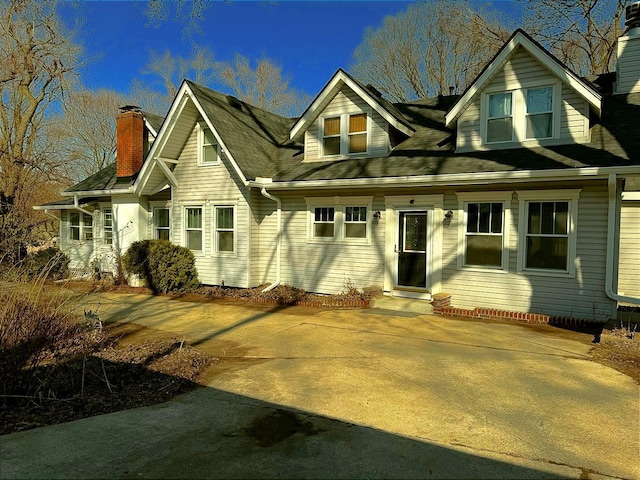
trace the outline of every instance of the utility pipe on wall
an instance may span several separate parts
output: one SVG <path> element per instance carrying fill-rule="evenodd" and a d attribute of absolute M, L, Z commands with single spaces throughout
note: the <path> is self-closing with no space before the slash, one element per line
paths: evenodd
<path fill-rule="evenodd" d="M 91 216 L 93 215 L 93 213 L 87 210 L 80 207 L 79 204 L 79 199 L 78 195 L 74 195 L 74 207 L 81 212 Z"/>
<path fill-rule="evenodd" d="M 281 200 L 267 192 L 266 187 L 262 185 L 261 194 L 265 197 L 275 202 L 277 211 L 276 216 L 277 225 L 276 248 L 276 278 L 274 282 L 261 291 L 264 293 L 276 288 L 280 284 L 281 278 L 281 231 L 282 223 L 281 219 L 282 215 L 281 210 Z"/>
<path fill-rule="evenodd" d="M 623 296 L 614 291 L 613 285 L 614 283 L 614 272 L 615 262 L 619 262 L 619 255 L 614 255 L 617 248 L 614 242 L 620 236 L 616 236 L 616 231 L 618 215 L 617 202 L 617 178 L 616 174 L 609 174 L 608 179 L 608 220 L 607 243 L 606 260 L 605 283 L 605 293 L 609 298 L 618 302 L 624 302 L 640 304 L 640 298 L 634 297 Z"/>

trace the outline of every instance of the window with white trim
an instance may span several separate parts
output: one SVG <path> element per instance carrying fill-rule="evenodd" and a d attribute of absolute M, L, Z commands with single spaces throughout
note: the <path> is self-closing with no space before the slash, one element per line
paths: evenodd
<path fill-rule="evenodd" d="M 185 232 L 185 246 L 193 251 L 199 252 L 203 251 L 204 242 L 203 219 L 203 207 L 185 207 L 184 211 L 185 215 L 185 220 L 184 224 Z"/>
<path fill-rule="evenodd" d="M 235 245 L 235 207 L 231 206 L 214 206 L 215 214 L 215 251 L 222 253 L 234 253 L 236 248 Z"/>
<path fill-rule="evenodd" d="M 553 135 L 553 87 L 543 87 L 541 88 L 533 88 L 526 90 L 525 99 L 525 114 L 526 120 L 525 139 L 538 139 L 551 138 Z"/>
<path fill-rule="evenodd" d="M 333 239 L 335 235 L 335 207 L 314 207 L 313 232 L 312 237 L 326 239 L 328 238 Z"/>
<path fill-rule="evenodd" d="M 486 145 L 514 142 L 528 142 L 543 141 L 558 138 L 560 134 L 560 109 L 562 88 L 559 82 L 552 83 L 535 81 L 520 85 L 516 89 L 505 91 L 497 91 L 493 87 L 483 94 L 481 118 L 481 126 L 482 140 Z"/>
<path fill-rule="evenodd" d="M 76 241 L 89 241 L 93 240 L 93 216 L 91 215 L 79 212 L 69 212 L 69 239 Z"/>
<path fill-rule="evenodd" d="M 368 226 L 367 210 L 367 206 L 346 206 L 344 209 L 344 239 L 366 239 Z"/>
<path fill-rule="evenodd" d="M 105 208 L 103 211 L 103 220 L 104 242 L 106 244 L 113 244 L 113 213 L 111 208 Z"/>
<path fill-rule="evenodd" d="M 528 201 L 526 212 L 527 223 L 525 247 L 525 268 L 547 269 L 563 271 L 567 271 L 569 234 L 569 201 L 553 202 L 540 202 Z"/>
<path fill-rule="evenodd" d="M 458 268 L 487 269 L 507 271 L 509 259 L 508 243 L 509 239 L 509 226 L 511 215 L 510 205 L 513 191 L 496 191 L 494 192 L 457 192 L 460 219 L 459 226 L 459 235 Z"/>
<path fill-rule="evenodd" d="M 341 156 L 363 153 L 367 153 L 369 149 L 369 114 L 362 112 L 348 114 L 347 113 L 339 115 L 327 117 L 321 119 L 322 139 L 322 156 Z"/>
<path fill-rule="evenodd" d="M 198 164 L 205 165 L 215 164 L 220 161 L 219 152 L 219 146 L 213 133 L 206 123 L 200 123 L 198 130 Z"/>
<path fill-rule="evenodd" d="M 504 247 L 503 240 L 504 206 L 502 202 L 482 202 L 474 203 L 469 202 L 465 203 L 466 219 L 464 266 L 501 267 Z"/>
<path fill-rule="evenodd" d="M 488 95 L 488 109 L 487 120 L 486 139 L 487 143 L 506 142 L 513 141 L 513 119 L 512 96 L 512 92 L 502 92 Z"/>
<path fill-rule="evenodd" d="M 578 198 L 580 190 L 565 190 L 561 191 L 518 192 L 520 203 L 520 233 L 521 239 L 519 251 L 518 266 L 519 271 L 544 274 L 565 274 L 574 275 L 577 237 L 576 229 Z"/>
<path fill-rule="evenodd" d="M 369 243 L 371 234 L 371 211 L 373 197 L 367 196 L 337 197 L 305 197 L 308 207 L 308 240 L 322 242 L 330 241 L 337 243 L 353 243 L 358 244 Z"/>
<path fill-rule="evenodd" d="M 154 208 L 153 213 L 153 218 L 154 238 L 161 240 L 170 240 L 170 208 Z"/>

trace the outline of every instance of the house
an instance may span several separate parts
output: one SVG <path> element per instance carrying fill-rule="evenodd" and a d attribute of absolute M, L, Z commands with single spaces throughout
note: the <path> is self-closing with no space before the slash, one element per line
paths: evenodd
<path fill-rule="evenodd" d="M 64 200 L 35 208 L 61 210 L 61 247 L 70 255 L 72 269 L 112 269 L 113 251 L 124 251 L 134 240 L 164 238 L 193 250 L 201 283 L 239 287 L 288 284 L 314 292 L 336 294 L 348 287 L 381 287 L 386 295 L 434 300 L 452 309 L 477 309 L 593 319 L 615 318 L 618 301 L 640 302 L 637 283 L 619 291 L 618 271 L 639 271 L 639 250 L 619 244 L 621 237 L 637 244 L 637 222 L 620 221 L 625 188 L 640 174 L 640 31 L 637 9 L 628 12 L 629 30 L 619 39 L 617 74 L 585 79 L 575 74 L 523 31 L 517 30 L 461 96 L 443 96 L 398 104 L 390 103 L 375 88 L 338 69 L 299 119 L 287 119 L 189 81 L 184 81 L 163 123 L 134 108 L 125 108 L 118 118 L 118 162 L 64 192 Z"/>

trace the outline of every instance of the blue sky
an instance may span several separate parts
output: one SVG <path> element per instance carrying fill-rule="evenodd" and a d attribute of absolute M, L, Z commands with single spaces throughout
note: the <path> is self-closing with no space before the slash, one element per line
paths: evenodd
<path fill-rule="evenodd" d="M 77 39 L 84 47 L 88 62 L 82 73 L 83 83 L 90 88 L 107 88 L 126 93 L 133 78 L 145 79 L 141 71 L 148 60 L 151 49 L 161 53 L 168 49 L 174 54 L 189 56 L 193 41 L 208 46 L 215 54 L 216 60 L 231 61 L 237 52 L 252 59 L 264 56 L 277 62 L 291 79 L 291 85 L 315 96 L 338 67 L 347 69 L 352 61 L 352 53 L 361 42 L 366 28 L 380 26 L 385 16 L 395 14 L 407 8 L 411 2 L 402 0 L 386 1 L 248 1 L 235 1 L 231 2 L 211 1 L 202 24 L 204 34 L 194 34 L 192 39 L 184 38 L 182 31 L 183 25 L 170 17 L 157 28 L 149 24 L 149 20 L 145 15 L 146 1 L 84 1 L 74 8 L 68 7 L 63 8 L 64 19 L 72 26 L 79 16 L 83 26 Z M 509 8 L 509 2 L 501 2 L 498 6 Z"/>

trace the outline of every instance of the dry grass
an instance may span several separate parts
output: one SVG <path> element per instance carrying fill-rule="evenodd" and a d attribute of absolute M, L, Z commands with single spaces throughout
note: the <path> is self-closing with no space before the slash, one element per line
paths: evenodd
<path fill-rule="evenodd" d="M 592 351 L 593 360 L 604 365 L 608 366 L 625 374 L 633 378 L 636 382 L 640 384 L 640 335 L 636 334 L 631 339 L 628 330 L 616 328 L 612 330 L 604 330 L 602 334 L 600 343 L 596 345 Z"/>

